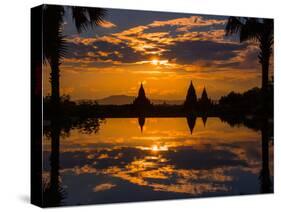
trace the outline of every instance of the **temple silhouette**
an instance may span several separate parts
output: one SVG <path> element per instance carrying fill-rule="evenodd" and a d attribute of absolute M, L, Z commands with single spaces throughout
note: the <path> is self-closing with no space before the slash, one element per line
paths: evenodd
<path fill-rule="evenodd" d="M 197 96 L 195 88 L 192 82 L 193 81 L 191 81 L 189 86 L 184 104 L 184 108 L 186 112 L 193 112 L 197 111 L 204 112 L 208 111 L 211 107 L 212 106 L 212 102 L 207 93 L 206 87 L 205 86 L 202 92 L 201 97 L 200 99 L 197 99 Z"/>
<path fill-rule="evenodd" d="M 197 106 L 197 97 L 195 89 L 193 85 L 192 80 L 191 82 L 187 92 L 186 99 L 184 103 L 184 107 L 186 111 L 188 111 L 192 112 L 196 110 Z"/>
<path fill-rule="evenodd" d="M 211 107 L 212 103 L 208 96 L 207 92 L 205 87 L 204 87 L 201 97 L 198 102 L 199 106 L 199 109 L 202 111 L 206 111 Z"/>
<path fill-rule="evenodd" d="M 150 101 L 146 96 L 144 88 L 142 83 L 141 83 L 138 93 L 138 95 L 133 102 L 133 104 L 134 108 L 138 111 L 142 112 L 152 107 L 152 105 Z"/>

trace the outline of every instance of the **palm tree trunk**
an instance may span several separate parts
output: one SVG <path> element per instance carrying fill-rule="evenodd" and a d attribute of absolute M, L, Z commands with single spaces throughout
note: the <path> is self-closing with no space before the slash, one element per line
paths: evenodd
<path fill-rule="evenodd" d="M 59 173 L 60 155 L 60 128 L 59 121 L 57 118 L 53 118 L 52 122 L 51 133 L 51 144 L 50 165 L 50 192 L 51 192 L 50 196 L 48 200 L 48 205 L 51 206 L 59 206 L 61 202 L 62 199 L 62 195 L 60 191 Z"/>
<path fill-rule="evenodd" d="M 265 62 L 264 60 L 262 63 L 262 88 L 265 92 L 268 88 L 268 83 L 269 67 L 269 58 L 267 58 Z"/>
<path fill-rule="evenodd" d="M 268 81 L 270 57 L 272 52 L 272 46 L 271 48 L 272 43 L 272 39 L 269 33 L 270 32 L 264 32 L 261 36 L 259 40 L 260 42 L 260 46 L 259 44 L 260 50 L 259 57 L 259 61 L 262 67 L 262 90 L 266 92 L 268 89 Z"/>
<path fill-rule="evenodd" d="M 269 68 L 270 58 L 272 51 L 272 38 L 269 32 L 267 31 L 265 31 L 260 37 L 259 39 L 260 43 L 259 48 L 260 46 L 259 61 L 262 67 L 262 97 L 263 107 L 262 105 L 263 116 L 268 117 L 268 92 L 269 85 L 268 84 L 269 72 Z"/>
<path fill-rule="evenodd" d="M 60 87 L 59 76 L 60 78 L 59 69 L 59 63 L 57 62 L 53 62 L 51 65 L 51 75 L 50 79 L 51 83 L 51 99 L 53 108 L 52 109 L 53 115 L 54 117 L 58 117 L 59 113 L 60 97 Z"/>
<path fill-rule="evenodd" d="M 272 52 L 272 38 L 269 31 L 266 31 L 261 35 L 260 40 L 260 53 L 259 55 L 260 63 L 262 66 L 262 101 L 263 99 L 262 106 L 262 127 L 261 131 L 262 135 L 262 168 L 260 176 L 261 180 L 261 193 L 272 193 L 271 184 L 269 169 L 269 134 L 268 135 L 269 127 L 269 122 L 268 124 L 269 118 L 269 105 L 268 92 L 269 86 L 268 84 L 269 66 L 270 57 Z"/>
<path fill-rule="evenodd" d="M 261 193 L 271 193 L 273 192 L 272 187 L 272 183 L 270 178 L 269 161 L 269 127 L 268 118 L 266 117 L 264 117 L 262 121 L 262 127 L 261 131 L 262 139 L 262 166 L 260 174 L 260 189 Z"/>

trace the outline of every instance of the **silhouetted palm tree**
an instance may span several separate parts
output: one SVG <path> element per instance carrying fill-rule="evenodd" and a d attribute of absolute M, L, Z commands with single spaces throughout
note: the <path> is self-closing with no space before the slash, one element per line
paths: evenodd
<path fill-rule="evenodd" d="M 106 13 L 105 9 L 97 8 L 78 7 L 72 6 L 67 7 L 55 5 L 43 5 L 43 18 L 44 22 L 43 31 L 43 57 L 44 63 L 49 63 L 51 68 L 50 80 L 51 84 L 51 97 L 53 104 L 54 108 L 58 108 L 59 104 L 60 95 L 59 88 L 60 87 L 59 82 L 60 71 L 59 67 L 67 49 L 65 38 L 62 32 L 63 18 L 66 10 L 70 10 L 78 33 L 85 31 L 101 24 Z"/>
<path fill-rule="evenodd" d="M 265 92 L 268 88 L 268 77 L 270 58 L 273 48 L 274 37 L 273 36 L 273 19 L 250 18 L 240 17 L 229 17 L 225 30 L 226 30 L 226 35 L 230 35 L 235 33 L 239 33 L 240 39 L 240 43 L 245 41 L 250 40 L 258 42 L 260 51 L 258 56 L 260 64 L 262 65 L 262 88 Z"/>

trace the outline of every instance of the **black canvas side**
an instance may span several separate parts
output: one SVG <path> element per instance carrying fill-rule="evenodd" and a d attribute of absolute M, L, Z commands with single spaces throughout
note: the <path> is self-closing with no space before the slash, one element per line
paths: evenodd
<path fill-rule="evenodd" d="M 31 9 L 31 203 L 38 206 L 42 207 L 42 126 L 42 63 L 42 26 L 43 22 L 42 17 L 42 5 Z"/>

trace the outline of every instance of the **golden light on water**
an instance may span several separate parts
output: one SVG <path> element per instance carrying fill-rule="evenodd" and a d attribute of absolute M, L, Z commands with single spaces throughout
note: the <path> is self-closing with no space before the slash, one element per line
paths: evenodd
<path fill-rule="evenodd" d="M 151 149 L 153 152 L 164 151 L 168 151 L 168 147 L 166 145 L 162 146 L 154 145 L 151 147 Z"/>
<path fill-rule="evenodd" d="M 71 174 L 79 180 L 86 174 L 94 176 L 98 176 L 105 175 L 110 178 L 122 180 L 139 187 L 148 188 L 153 192 L 167 192 L 180 193 L 192 195 L 198 195 L 219 192 L 232 192 L 232 187 L 227 186 L 237 182 L 236 170 L 254 177 L 259 175 L 261 163 L 258 157 L 252 155 L 260 155 L 260 134 L 252 130 L 245 127 L 233 128 L 225 123 L 221 122 L 219 118 L 209 118 L 205 128 L 202 120 L 197 119 L 195 127 L 196 131 L 191 135 L 188 128 L 186 118 L 147 118 L 145 122 L 147 129 L 142 135 L 139 128 L 136 124 L 138 119 L 133 118 L 129 119 L 115 118 L 113 119 L 107 119 L 101 128 L 98 134 L 83 134 L 77 129 L 71 131 L 71 136 L 68 138 L 62 138 L 60 142 L 61 147 L 60 151 L 62 154 L 70 152 L 85 152 L 85 156 L 89 164 L 68 168 L 70 167 L 64 167 L 59 171 L 64 174 Z M 120 189 L 128 189 L 117 182 L 109 180 L 93 185 L 84 180 L 81 185 L 87 188 L 91 185 L 91 192 L 114 192 Z M 51 152 L 51 142 L 48 137 L 44 137 L 44 151 Z M 118 166 L 101 166 L 106 161 L 111 161 L 118 162 Z M 203 157 L 206 163 L 210 160 L 210 164 L 202 165 L 195 159 Z M 227 161 L 225 167 L 217 167 L 216 163 L 221 164 L 226 156 Z M 247 161 L 247 167 L 240 164 L 236 165 L 236 161 Z M 78 158 L 73 156 L 69 158 L 75 162 Z M 218 157 L 216 154 L 222 152 L 223 156 Z M 229 164 L 228 160 L 235 161 L 233 164 Z M 248 154 L 254 150 L 255 154 Z M 66 186 L 68 182 L 62 181 Z M 193 156 L 198 153 L 198 157 Z M 230 159 L 228 155 L 233 155 Z M 236 139 L 232 140 L 235 135 Z M 236 148 L 231 147 L 235 145 Z"/>
<path fill-rule="evenodd" d="M 168 151 L 169 149 L 167 145 L 161 145 L 153 144 L 152 146 L 148 146 L 147 148 L 147 146 L 143 146 L 139 147 L 138 148 L 142 150 L 148 150 L 153 152 Z"/>

